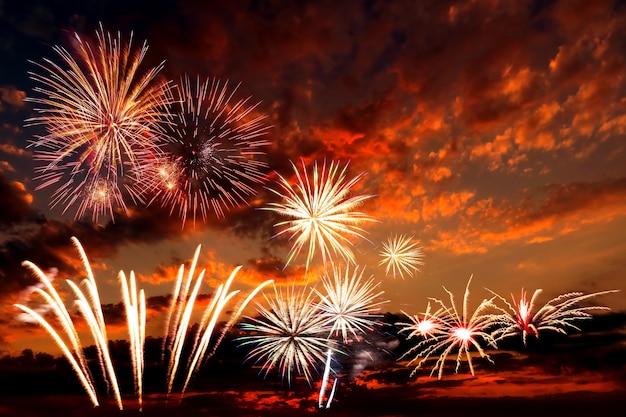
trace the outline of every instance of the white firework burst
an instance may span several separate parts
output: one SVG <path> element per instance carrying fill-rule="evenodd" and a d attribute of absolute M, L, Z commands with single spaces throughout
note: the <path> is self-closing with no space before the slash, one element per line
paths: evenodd
<path fill-rule="evenodd" d="M 324 363 L 328 349 L 335 351 L 331 341 L 327 339 L 328 327 L 324 325 L 325 319 L 319 312 L 314 299 L 315 293 L 312 289 L 305 287 L 301 289 L 290 286 L 284 290 L 274 286 L 274 296 L 270 297 L 264 294 L 267 306 L 257 302 L 257 311 L 260 317 L 256 318 L 248 317 L 249 322 L 242 323 L 242 330 L 255 334 L 238 338 L 240 346 L 254 346 L 246 357 L 246 361 L 253 361 L 261 364 L 263 373 L 267 376 L 271 370 L 277 368 L 282 377 L 291 384 L 292 374 L 302 375 L 310 385 L 312 378 L 312 371 L 319 365 Z"/>
<path fill-rule="evenodd" d="M 121 198 L 120 183 L 135 181 L 123 166 L 137 167 L 154 155 L 160 153 L 160 146 L 168 141 L 165 131 L 170 116 L 169 107 L 173 101 L 172 84 L 156 79 L 164 64 L 157 65 L 141 75 L 138 69 L 148 49 L 146 42 L 138 49 L 133 47 L 132 42 L 124 43 L 120 34 L 113 36 L 100 26 L 95 43 L 75 35 L 72 53 L 59 46 L 53 47 L 61 62 L 60 64 L 45 58 L 43 64 L 34 63 L 42 73 L 29 72 L 29 77 L 38 84 L 34 89 L 36 96 L 26 100 L 41 106 L 34 109 L 40 115 L 26 120 L 26 126 L 42 126 L 47 130 L 43 136 L 37 136 L 31 145 L 34 149 L 33 160 L 42 164 L 36 167 L 36 180 L 41 181 L 36 189 L 57 186 L 50 200 L 50 207 L 63 206 L 63 213 L 77 203 L 76 219 L 90 210 L 95 221 L 101 215 L 108 214 L 112 217 L 117 206 L 128 214 L 126 202 Z M 107 192 L 102 192 L 104 183 Z"/>
<path fill-rule="evenodd" d="M 363 223 L 376 221 L 371 217 L 354 209 L 373 195 L 359 195 L 349 196 L 351 189 L 366 173 L 362 173 L 349 180 L 346 180 L 347 163 L 341 170 L 338 162 L 333 161 L 327 169 L 325 161 L 320 170 L 314 162 L 311 179 L 307 173 L 307 168 L 302 160 L 302 172 L 291 162 L 297 181 L 295 185 L 291 185 L 288 180 L 278 174 L 281 191 L 269 189 L 284 200 L 280 203 L 270 203 L 264 209 L 272 211 L 292 219 L 275 224 L 275 227 L 283 227 L 275 236 L 287 235 L 294 240 L 285 266 L 292 262 L 306 244 L 308 244 L 306 264 L 307 270 L 315 253 L 319 250 L 324 266 L 328 260 L 332 261 L 331 251 L 349 262 L 356 263 L 351 248 L 354 239 L 364 238 L 364 230 L 359 226 Z"/>
<path fill-rule="evenodd" d="M 390 300 L 379 299 L 385 291 L 378 291 L 379 283 L 375 283 L 372 275 L 367 279 L 363 278 L 364 270 L 356 266 L 352 272 L 347 265 L 344 270 L 338 267 L 332 267 L 332 277 L 326 273 L 322 278 L 322 285 L 325 292 L 316 291 L 321 300 L 318 306 L 324 319 L 324 325 L 330 326 L 330 335 L 341 334 L 343 342 L 347 342 L 350 334 L 356 338 L 367 330 L 372 330 L 375 324 L 375 319 L 379 316 L 380 306 Z"/>
<path fill-rule="evenodd" d="M 387 277 L 391 271 L 394 278 L 398 275 L 403 279 L 405 273 L 412 277 L 414 272 L 419 270 L 419 266 L 424 265 L 423 260 L 423 253 L 422 248 L 418 243 L 413 241 L 413 236 L 397 235 L 395 237 L 389 238 L 387 242 L 383 243 L 383 248 L 380 254 L 381 259 L 378 266 L 385 266 Z"/>

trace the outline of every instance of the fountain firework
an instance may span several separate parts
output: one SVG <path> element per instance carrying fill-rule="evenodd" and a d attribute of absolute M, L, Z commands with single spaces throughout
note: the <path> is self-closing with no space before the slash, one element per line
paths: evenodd
<path fill-rule="evenodd" d="M 230 287 L 241 266 L 237 266 L 231 273 L 228 279 L 216 289 L 211 301 L 204 311 L 202 315 L 198 330 L 192 342 L 188 335 L 188 328 L 205 272 L 203 268 L 192 283 L 201 247 L 198 245 L 185 280 L 184 265 L 180 266 L 166 322 L 166 335 L 164 339 L 163 357 L 165 357 L 165 351 L 169 351 L 169 359 L 167 369 L 167 390 L 169 395 L 172 391 L 174 382 L 181 367 L 181 356 L 186 342 L 191 342 L 191 356 L 181 393 L 181 399 L 184 394 L 192 377 L 197 371 L 200 365 L 214 353 L 226 333 L 232 326 L 255 295 L 265 286 L 273 282 L 273 280 L 267 280 L 260 284 L 246 297 L 241 301 L 215 342 L 211 352 L 207 353 L 218 319 L 224 312 L 225 308 L 231 299 L 241 291 L 237 290 L 229 292 Z"/>

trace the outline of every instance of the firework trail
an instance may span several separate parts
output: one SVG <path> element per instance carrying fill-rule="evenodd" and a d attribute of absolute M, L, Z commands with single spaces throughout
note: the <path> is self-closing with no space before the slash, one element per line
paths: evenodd
<path fill-rule="evenodd" d="M 119 274 L 120 285 L 122 290 L 122 298 L 125 309 L 127 320 L 130 343 L 130 354 L 134 376 L 135 392 L 137 393 L 139 406 L 141 412 L 143 407 L 143 383 L 144 355 L 146 316 L 146 304 L 145 293 L 143 290 L 137 291 L 136 281 L 135 276 L 132 270 L 128 281 L 122 270 Z"/>
<path fill-rule="evenodd" d="M 357 333 L 363 333 L 367 330 L 371 330 L 375 323 L 374 319 L 381 316 L 376 314 L 380 310 L 380 306 L 390 300 L 379 300 L 385 291 L 376 291 L 379 283 L 374 283 L 372 275 L 368 280 L 363 279 L 364 269 L 360 270 L 357 266 L 350 273 L 350 267 L 346 266 L 344 272 L 338 267 L 332 267 L 332 277 L 326 273 L 322 278 L 323 292 L 315 290 L 320 299 L 318 306 L 321 315 L 324 319 L 323 325 L 330 328 L 329 336 L 340 334 L 344 343 L 348 341 L 350 333 L 356 338 L 360 337 Z"/>
<path fill-rule="evenodd" d="M 391 269 L 394 279 L 398 274 L 403 280 L 405 272 L 412 278 L 414 271 L 419 271 L 419 266 L 424 265 L 423 260 L 423 254 L 422 249 L 417 242 L 413 242 L 413 237 L 402 235 L 389 238 L 387 242 L 383 243 L 383 249 L 380 253 L 381 259 L 378 266 L 386 265 L 386 273 L 388 277 Z"/>
<path fill-rule="evenodd" d="M 41 73 L 29 72 L 29 76 L 38 86 L 33 90 L 39 96 L 25 99 L 39 106 L 34 110 L 40 115 L 26 120 L 26 126 L 43 126 L 47 132 L 42 136 L 37 136 L 31 145 L 34 149 L 33 159 L 42 164 L 36 168 L 36 180 L 41 181 L 37 189 L 57 186 L 50 200 L 50 207 L 63 206 L 64 213 L 73 205 L 78 204 L 74 218 L 81 218 L 89 209 L 95 221 L 101 214 L 113 216 L 116 206 L 128 212 L 119 185 L 122 180 L 132 180 L 125 175 L 124 165 L 135 167 L 143 164 L 149 157 L 161 153 L 159 146 L 168 139 L 164 129 L 169 115 L 168 107 L 173 101 L 172 84 L 156 80 L 163 63 L 140 75 L 139 68 L 148 49 L 146 42 L 139 48 L 134 48 L 131 37 L 127 44 L 123 42 L 120 33 L 115 36 L 100 27 L 96 34 L 96 42 L 84 40 L 75 32 L 72 53 L 59 45 L 53 48 L 61 62 L 44 59 L 42 63 L 34 63 Z"/>
<path fill-rule="evenodd" d="M 331 251 L 348 261 L 356 263 L 352 252 L 348 247 L 354 238 L 364 238 L 364 231 L 359 224 L 376 221 L 366 214 L 353 210 L 373 195 L 363 195 L 349 196 L 351 189 L 366 173 L 362 173 L 347 181 L 346 176 L 347 164 L 340 171 L 338 162 L 332 161 L 327 171 L 326 161 L 319 170 L 316 161 L 313 166 L 312 179 L 308 176 L 306 166 L 302 160 L 302 173 L 292 161 L 291 164 L 298 180 L 296 184 L 292 185 L 278 173 L 280 190 L 268 189 L 284 200 L 280 203 L 269 203 L 265 209 L 293 219 L 274 224 L 275 227 L 283 227 L 274 237 L 285 235 L 294 240 L 285 267 L 300 253 L 304 245 L 308 243 L 308 251 L 306 263 L 307 270 L 317 249 L 321 253 L 323 264 L 332 259 Z"/>
<path fill-rule="evenodd" d="M 254 333 L 253 335 L 237 338 L 240 346 L 252 345 L 253 347 L 246 357 L 246 361 L 252 360 L 261 364 L 266 377 L 272 369 L 277 368 L 283 379 L 287 378 L 290 385 L 293 371 L 305 378 L 310 385 L 312 376 L 311 370 L 324 361 L 326 351 L 330 349 L 336 351 L 327 337 L 329 329 L 324 325 L 325 319 L 319 312 L 314 299 L 315 292 L 311 289 L 306 287 L 300 289 L 290 286 L 284 290 L 274 286 L 274 297 L 270 297 L 264 293 L 264 298 L 267 306 L 256 301 L 259 318 L 248 317 L 249 322 L 242 323 L 242 330 Z"/>
<path fill-rule="evenodd" d="M 490 299 L 484 299 L 470 317 L 468 309 L 469 286 L 473 277 L 469 278 L 465 291 L 462 312 L 458 311 L 454 301 L 454 295 L 444 287 L 450 299 L 450 306 L 446 305 L 442 300 L 431 298 L 429 299 L 441 307 L 436 314 L 430 315 L 439 325 L 436 331 L 432 331 L 432 336 L 426 338 L 410 349 L 400 357 L 400 360 L 415 354 L 409 361 L 407 366 L 411 366 L 416 362 L 418 362 L 411 374 L 412 377 L 422 365 L 434 354 L 440 354 L 431 371 L 431 377 L 436 371 L 440 380 L 442 376 L 445 362 L 448 356 L 453 350 L 457 349 L 455 373 L 457 373 L 464 355 L 469 366 L 470 372 L 474 376 L 474 370 L 470 350 L 473 346 L 482 357 L 493 363 L 488 355 L 480 344 L 481 340 L 497 349 L 495 338 L 487 331 L 493 326 L 497 319 L 496 315 L 483 313 L 487 308 L 492 307 L 495 296 Z M 406 325 L 400 332 L 409 331 L 411 336 L 416 336 L 415 322 Z"/>
<path fill-rule="evenodd" d="M 580 306 L 580 303 L 595 297 L 620 291 L 618 290 L 609 290 L 586 294 L 579 292 L 572 292 L 560 295 L 552 299 L 535 311 L 535 302 L 542 290 L 537 288 L 529 301 L 526 292 L 523 288 L 518 302 L 511 293 L 512 303 L 492 291 L 488 290 L 506 305 L 505 309 L 493 303 L 494 307 L 502 313 L 497 317 L 500 327 L 493 332 L 493 336 L 498 340 L 513 336 L 521 335 L 525 347 L 528 335 L 538 337 L 541 331 L 550 331 L 567 334 L 567 330 L 582 331 L 574 322 L 592 318 L 592 311 L 609 311 L 608 307 L 594 305 Z"/>
<path fill-rule="evenodd" d="M 79 337 L 68 311 L 58 293 L 51 283 L 44 272 L 34 264 L 26 260 L 23 265 L 29 269 L 40 281 L 45 288 L 34 288 L 33 292 L 41 296 L 47 303 L 56 318 L 60 323 L 67 338 L 69 338 L 69 342 L 64 341 L 62 337 L 39 312 L 21 304 L 13 304 L 36 323 L 45 329 L 59 347 L 75 372 L 81 384 L 87 393 L 94 407 L 99 406 L 99 403 L 93 380 L 86 361 Z"/>
<path fill-rule="evenodd" d="M 230 287 L 241 266 L 236 267 L 224 284 L 220 284 L 216 290 L 211 301 L 203 313 L 196 335 L 192 338 L 188 337 L 187 331 L 204 276 L 205 270 L 200 271 L 193 284 L 193 279 L 201 247 L 199 244 L 193 258 L 187 279 L 184 279 L 184 264 L 180 268 L 166 322 L 166 335 L 164 339 L 164 351 L 170 352 L 167 373 L 168 394 L 171 393 L 178 372 L 182 370 L 181 357 L 185 343 L 191 344 L 191 356 L 181 393 L 181 399 L 186 390 L 191 379 L 204 361 L 214 353 L 225 334 L 232 326 L 252 299 L 265 286 L 274 281 L 268 280 L 257 286 L 246 298 L 242 300 L 217 339 L 213 344 L 213 349 L 208 355 L 207 353 L 218 319 L 223 315 L 230 300 L 239 293 L 239 290 L 229 292 Z"/>
<path fill-rule="evenodd" d="M 171 135 L 175 142 L 166 146 L 169 151 L 166 155 L 156 157 L 149 163 L 138 166 L 140 180 L 134 187 L 134 194 L 151 203 L 157 200 L 162 206 L 170 208 L 170 213 L 177 211 L 184 224 L 188 215 L 192 216 L 194 224 L 198 213 L 205 222 L 211 211 L 221 218 L 231 208 L 247 202 L 247 198 L 257 193 L 253 186 L 264 181 L 267 165 L 261 158 L 270 142 L 264 138 L 271 126 L 264 124 L 265 115 L 254 116 L 254 112 L 260 103 L 250 104 L 251 97 L 237 100 L 233 98 L 239 87 L 230 88 L 227 81 L 223 83 L 214 78 L 201 81 L 199 77 L 194 81 L 185 75 L 181 77 L 180 98 L 177 102 Z"/>
<path fill-rule="evenodd" d="M 322 409 L 323 408 L 330 408 L 336 389 L 337 383 L 339 378 L 335 378 L 332 385 L 330 393 L 326 402 L 326 407 L 323 406 L 323 401 L 326 395 L 326 391 L 329 377 L 331 370 L 331 365 L 332 351 L 330 348 L 327 352 L 326 362 L 320 389 L 318 403 L 318 408 Z"/>
<path fill-rule="evenodd" d="M 98 353 L 99 363 L 107 384 L 112 390 L 119 409 L 123 409 L 122 399 L 117 378 L 108 348 L 108 340 L 97 285 L 87 257 L 78 239 L 72 236 L 72 242 L 78 251 L 88 276 L 80 282 L 86 291 L 81 290 L 79 286 L 70 280 L 66 280 L 76 298 L 74 303 L 87 323 L 95 344 Z M 15 305 L 21 310 L 30 315 L 41 325 L 45 328 L 62 350 L 72 365 L 81 383 L 88 393 L 94 405 L 97 405 L 97 397 L 77 332 L 72 319 L 66 306 L 44 273 L 35 265 L 25 260 L 24 265 L 35 273 L 36 277 L 44 284 L 46 290 L 36 289 L 35 292 L 42 296 L 51 307 L 62 326 L 65 333 L 69 338 L 73 353 L 60 336 L 46 320 L 35 311 L 19 304 Z"/>

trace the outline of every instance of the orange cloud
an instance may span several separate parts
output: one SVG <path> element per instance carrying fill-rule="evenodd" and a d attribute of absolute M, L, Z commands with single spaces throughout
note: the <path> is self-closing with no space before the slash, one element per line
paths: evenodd
<path fill-rule="evenodd" d="M 525 239 L 529 244 L 544 242 L 579 230 L 587 225 L 610 221 L 616 217 L 625 215 L 623 208 L 626 204 L 626 179 L 615 179 L 588 183 L 575 183 L 567 185 L 554 185 L 546 189 L 547 195 L 544 201 L 538 206 L 525 203 L 515 205 L 505 200 L 497 201 L 490 199 L 480 200 L 465 210 L 455 231 L 441 230 L 428 247 L 451 251 L 458 254 L 486 252 L 490 247 L 497 246 L 507 242 Z"/>
<path fill-rule="evenodd" d="M 12 107 L 16 108 L 20 108 L 24 106 L 24 100 L 26 97 L 26 92 L 19 90 L 13 86 L 2 86 L 0 89 L 0 111 L 3 111 L 3 103 L 7 104 Z"/>
<path fill-rule="evenodd" d="M 452 216 L 460 211 L 465 209 L 467 202 L 474 197 L 474 192 L 468 191 L 462 191 L 455 193 L 443 193 L 432 198 L 425 196 L 422 197 L 422 218 L 426 221 L 431 221 L 438 217 L 448 217 Z"/>
<path fill-rule="evenodd" d="M 14 145 L 6 143 L 2 143 L 1 145 L 0 143 L 0 152 L 2 152 L 6 154 L 18 156 L 30 156 L 31 152 L 21 147 L 18 147 Z"/>

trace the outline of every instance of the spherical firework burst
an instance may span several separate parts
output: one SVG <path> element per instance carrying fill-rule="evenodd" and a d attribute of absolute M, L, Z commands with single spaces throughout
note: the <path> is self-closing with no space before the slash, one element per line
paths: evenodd
<path fill-rule="evenodd" d="M 499 328 L 492 333 L 497 340 L 520 335 L 526 347 L 528 335 L 538 337 L 541 331 L 551 331 L 566 334 L 568 330 L 582 330 L 574 323 L 581 320 L 592 319 L 592 311 L 609 311 L 608 307 L 595 305 L 581 306 L 580 303 L 591 298 L 615 292 L 619 290 L 610 290 L 586 294 L 579 292 L 573 292 L 560 295 L 552 299 L 535 311 L 535 303 L 537 296 L 541 293 L 542 289 L 536 289 L 529 302 L 526 291 L 522 288 L 519 302 L 511 294 L 512 304 L 501 296 L 491 291 L 498 299 L 505 303 L 507 309 L 494 305 L 494 307 L 503 313 L 498 316 Z"/>
<path fill-rule="evenodd" d="M 376 291 L 379 284 L 374 282 L 373 276 L 366 280 L 363 277 L 364 270 L 359 271 L 357 266 L 350 274 L 350 269 L 347 265 L 344 271 L 337 267 L 332 268 L 332 278 L 329 274 L 323 275 L 322 282 L 324 292 L 316 291 L 320 299 L 319 308 L 325 320 L 324 324 L 330 327 L 331 335 L 341 333 L 343 342 L 347 342 L 350 334 L 357 338 L 358 334 L 372 329 L 375 323 L 374 319 L 381 316 L 375 314 L 380 310 L 380 306 L 389 301 L 378 299 L 385 293 L 381 291 Z"/>
<path fill-rule="evenodd" d="M 260 103 L 249 104 L 251 97 L 237 100 L 233 99 L 240 85 L 231 88 L 228 83 L 213 78 L 201 81 L 199 77 L 193 80 L 188 76 L 182 76 L 179 88 L 180 97 L 176 108 L 174 120 L 171 125 L 174 142 L 166 146 L 168 154 L 153 158 L 151 162 L 139 167 L 141 171 L 138 175 L 141 179 L 133 189 L 133 193 L 149 203 L 157 201 L 172 212 L 177 211 L 184 224 L 188 215 L 193 216 L 194 224 L 198 213 L 205 221 L 212 212 L 223 218 L 226 210 L 246 202 L 248 198 L 256 193 L 254 185 L 262 183 L 266 173 L 267 163 L 261 158 L 270 142 L 264 138 L 271 126 L 264 123 L 266 116 L 253 114 Z"/>
<path fill-rule="evenodd" d="M 453 350 L 457 349 L 455 373 L 457 372 L 464 356 L 469 366 L 470 372 L 474 376 L 474 369 L 470 351 L 473 346 L 481 357 L 493 362 L 480 344 L 484 342 L 497 349 L 496 342 L 490 331 L 497 319 L 497 315 L 484 313 L 485 310 L 492 306 L 492 302 L 495 297 L 483 300 L 474 312 L 470 315 L 468 309 L 469 287 L 472 278 L 470 277 L 467 284 L 463 300 L 463 310 L 459 312 L 454 302 L 454 295 L 444 287 L 449 296 L 450 302 L 449 306 L 439 299 L 430 298 L 441 307 L 432 317 L 440 325 L 436 331 L 432 331 L 430 336 L 425 332 L 428 337 L 417 344 L 402 355 L 400 359 L 413 355 L 407 365 L 410 366 L 418 362 L 411 374 L 412 376 L 434 354 L 440 355 L 432 369 L 431 374 L 438 373 L 438 380 L 442 377 L 445 362 L 448 356 Z M 415 330 L 415 322 L 402 327 L 401 332 L 410 331 L 409 338 L 418 334 Z"/>
<path fill-rule="evenodd" d="M 348 246 L 353 244 L 351 239 L 364 237 L 364 231 L 359 224 L 376 221 L 366 214 L 353 210 L 373 195 L 361 195 L 349 196 L 350 190 L 366 173 L 359 174 L 347 182 L 346 177 L 347 164 L 340 171 L 338 162 L 333 161 L 327 169 L 325 161 L 320 171 L 315 161 L 312 172 L 312 178 L 308 177 L 306 166 L 302 160 L 302 172 L 291 162 L 298 183 L 291 185 L 288 180 L 278 174 L 281 191 L 269 189 L 284 200 L 280 203 L 271 203 L 264 208 L 293 219 L 274 224 L 277 226 L 286 226 L 274 236 L 289 234 L 290 239 L 295 239 L 287 259 L 286 266 L 299 254 L 304 245 L 308 243 L 308 252 L 306 262 L 307 269 L 318 247 L 325 265 L 328 258 L 332 261 L 331 250 L 348 261 L 355 263 L 354 255 Z"/>
<path fill-rule="evenodd" d="M 398 275 L 404 279 L 404 272 L 413 277 L 414 271 L 419 271 L 419 266 L 423 265 L 423 254 L 422 249 L 417 242 L 413 242 L 413 238 L 405 235 L 401 235 L 389 238 L 387 242 L 383 243 L 383 249 L 380 253 L 381 260 L 379 266 L 386 265 L 386 274 L 389 275 L 390 269 L 394 278 Z"/>
<path fill-rule="evenodd" d="M 293 372 L 302 375 L 310 385 L 312 376 L 312 370 L 324 362 L 328 349 L 336 350 L 327 338 L 329 328 L 324 325 L 325 319 L 319 312 L 314 301 L 314 290 L 307 288 L 298 289 L 291 286 L 284 291 L 274 286 L 274 297 L 270 297 L 264 294 L 267 306 L 257 302 L 257 311 L 260 317 L 256 318 L 248 317 L 249 322 L 242 324 L 242 330 L 256 334 L 239 338 L 240 346 L 250 345 L 254 346 L 245 359 L 261 364 L 266 377 L 272 369 L 277 367 L 284 380 L 285 376 L 290 385 Z"/>
<path fill-rule="evenodd" d="M 36 168 L 36 179 L 42 182 L 37 189 L 58 185 L 50 203 L 51 207 L 63 206 L 63 213 L 77 202 L 81 202 L 75 214 L 76 218 L 82 217 L 87 210 L 92 210 L 94 220 L 106 212 L 112 215 L 116 207 L 127 210 L 121 195 L 119 182 L 126 180 L 124 165 L 139 166 L 148 158 L 160 152 L 159 147 L 166 139 L 164 127 L 169 116 L 168 106 L 172 103 L 171 84 L 156 80 L 162 64 L 140 74 L 139 67 L 148 49 L 146 42 L 138 50 L 132 46 L 132 37 L 128 43 L 123 42 L 120 34 L 113 36 L 100 26 L 96 42 L 85 40 L 75 33 L 72 54 L 59 45 L 53 48 L 62 61 L 58 64 L 46 58 L 43 64 L 36 64 L 42 73 L 29 72 L 30 78 L 40 86 L 33 88 L 39 97 L 26 99 L 40 106 L 34 110 L 41 116 L 27 119 L 27 126 L 43 125 L 47 132 L 31 143 L 34 148 L 33 159 L 43 164 Z M 94 189 L 101 190 L 104 182 L 108 191 L 94 193 Z"/>

